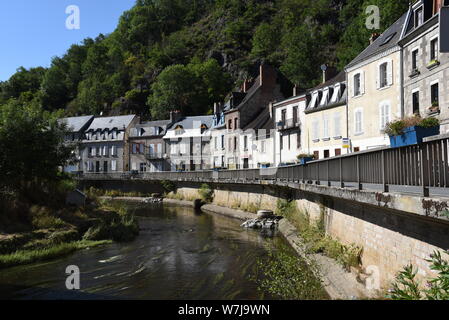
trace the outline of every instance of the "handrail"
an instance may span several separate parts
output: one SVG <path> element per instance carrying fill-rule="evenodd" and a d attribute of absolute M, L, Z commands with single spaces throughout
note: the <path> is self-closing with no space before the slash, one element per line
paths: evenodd
<path fill-rule="evenodd" d="M 219 182 L 258 183 L 262 181 L 290 182 L 349 188 L 360 190 L 367 189 L 374 189 L 383 192 L 393 191 L 417 193 L 427 197 L 431 193 L 441 193 L 449 195 L 449 136 L 436 140 L 431 140 L 418 145 L 412 145 L 399 148 L 390 148 L 384 147 L 310 162 L 304 165 L 292 165 L 280 167 L 255 169 L 219 170 L 211 170 L 180 172 L 130 173 L 94 173 L 80 174 L 78 178 L 88 180 L 103 179 L 132 179 Z"/>

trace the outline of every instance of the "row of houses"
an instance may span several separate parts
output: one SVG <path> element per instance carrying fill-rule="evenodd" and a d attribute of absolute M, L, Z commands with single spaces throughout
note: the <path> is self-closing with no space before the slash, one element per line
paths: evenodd
<path fill-rule="evenodd" d="M 71 131 L 66 139 L 78 142 L 78 165 L 67 167 L 66 171 L 99 172 L 122 172 L 191 171 L 217 168 L 229 169 L 269 167 L 297 163 L 299 154 L 314 155 L 315 159 L 319 159 L 388 146 L 390 138 L 382 132 L 388 122 L 414 115 L 425 117 L 436 117 L 441 121 L 441 133 L 449 132 L 449 0 L 417 0 L 404 15 L 382 34 L 372 34 L 369 46 L 340 72 L 330 66 L 322 65 L 323 79 L 322 84 L 307 90 L 301 90 L 288 81 L 277 68 L 261 63 L 258 73 L 230 93 L 224 102 L 214 103 L 213 115 L 186 117 L 176 111 L 170 112 L 170 119 L 163 121 L 142 121 L 135 115 L 111 117 L 78 117 L 64 119 Z"/>

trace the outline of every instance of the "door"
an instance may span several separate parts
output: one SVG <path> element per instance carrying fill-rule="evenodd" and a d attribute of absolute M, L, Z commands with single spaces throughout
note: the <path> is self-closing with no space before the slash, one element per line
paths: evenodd
<path fill-rule="evenodd" d="M 243 168 L 246 169 L 250 168 L 249 167 L 249 159 L 248 158 L 244 158 Z"/>

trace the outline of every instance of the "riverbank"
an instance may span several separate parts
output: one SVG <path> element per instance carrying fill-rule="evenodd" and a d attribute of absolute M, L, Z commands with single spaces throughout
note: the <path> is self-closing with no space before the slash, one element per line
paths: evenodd
<path fill-rule="evenodd" d="M 139 226 L 134 216 L 128 214 L 125 207 L 117 204 L 111 204 L 97 199 L 85 207 L 70 207 L 58 209 L 34 205 L 27 209 L 27 220 L 19 227 L 24 230 L 13 232 L 0 232 L 0 269 L 52 259 L 69 254 L 76 250 L 80 250 L 112 243 L 113 241 L 122 242 L 133 240 L 139 233 Z"/>
<path fill-rule="evenodd" d="M 336 261 L 321 254 L 311 254 L 307 253 L 306 246 L 303 240 L 300 238 L 298 230 L 286 219 L 282 219 L 279 223 L 278 230 L 287 240 L 300 257 L 302 257 L 309 265 L 317 267 L 317 271 L 316 276 L 322 280 L 324 288 L 331 298 L 345 300 L 373 298 L 377 297 L 373 293 L 366 289 L 364 285 L 358 282 L 355 275 L 347 271 Z M 201 207 L 204 211 L 223 215 L 244 221 L 255 217 L 255 214 L 243 211 L 210 204 Z"/>

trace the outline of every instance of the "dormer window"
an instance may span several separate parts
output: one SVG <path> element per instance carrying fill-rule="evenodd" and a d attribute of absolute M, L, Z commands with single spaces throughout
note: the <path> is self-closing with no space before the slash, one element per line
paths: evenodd
<path fill-rule="evenodd" d="M 423 8 L 422 6 L 418 8 L 417 8 L 414 13 L 414 22 L 415 28 L 419 27 L 423 22 Z"/>
<path fill-rule="evenodd" d="M 175 129 L 175 135 L 182 135 L 184 132 L 184 128 L 182 126 L 178 125 Z"/>
<path fill-rule="evenodd" d="M 315 108 L 318 98 L 319 98 L 318 93 L 319 92 L 314 92 L 312 95 L 312 99 L 310 104 L 310 108 Z"/>
<path fill-rule="evenodd" d="M 322 97 L 321 99 L 320 106 L 326 105 L 328 102 L 329 90 L 327 87 L 322 93 Z"/>
<path fill-rule="evenodd" d="M 340 84 L 337 84 L 334 89 L 333 92 L 332 98 L 331 98 L 330 102 L 333 103 L 337 103 L 340 98 L 340 88 L 341 88 Z"/>
<path fill-rule="evenodd" d="M 209 128 L 204 124 L 202 124 L 201 127 L 201 134 L 202 134 Z"/>

